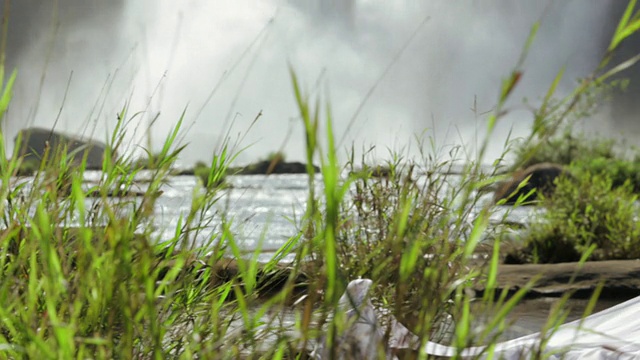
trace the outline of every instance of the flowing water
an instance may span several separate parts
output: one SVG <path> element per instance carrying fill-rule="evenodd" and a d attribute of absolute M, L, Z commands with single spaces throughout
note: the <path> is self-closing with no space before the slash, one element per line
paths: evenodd
<path fill-rule="evenodd" d="M 251 251 L 259 246 L 262 250 L 260 260 L 265 261 L 293 235 L 297 233 L 297 226 L 301 217 L 304 213 L 309 192 L 307 175 L 292 175 L 271 175 L 231 176 L 226 180 L 231 185 L 209 213 L 213 220 L 212 227 L 220 224 L 221 214 L 225 214 L 227 220 L 231 220 L 236 240 L 244 246 L 246 251 Z M 156 224 L 166 236 L 172 236 L 181 213 L 186 214 L 190 208 L 193 189 L 197 183 L 197 178 L 190 176 L 172 177 L 165 188 L 162 196 L 158 198 L 156 209 Z M 495 221 L 504 220 L 512 223 L 524 225 L 532 214 L 532 209 L 523 208 L 511 209 L 506 207 L 502 209 L 497 209 L 492 217 Z M 478 202 L 478 208 L 471 212 L 470 217 L 477 213 L 477 210 L 491 198 L 489 194 Z M 198 240 L 201 243 L 207 241 L 211 232 L 203 232 Z M 317 187 L 316 194 L 321 194 L 321 177 L 317 176 L 315 183 Z"/>
<path fill-rule="evenodd" d="M 208 215 L 213 217 L 213 228 L 220 224 L 221 214 L 225 214 L 226 219 L 231 222 L 235 238 L 248 253 L 259 246 L 262 250 L 259 260 L 266 261 L 292 236 L 297 233 L 297 224 L 305 210 L 308 193 L 307 175 L 284 175 L 272 176 L 254 175 L 252 176 L 232 176 L 227 179 L 232 188 L 227 189 Z M 191 205 L 192 193 L 198 180 L 191 176 L 173 177 L 156 204 L 156 223 L 166 235 L 173 234 L 180 215 L 187 213 Z M 207 241 L 215 230 L 203 232 L 198 240 L 202 243 Z"/>

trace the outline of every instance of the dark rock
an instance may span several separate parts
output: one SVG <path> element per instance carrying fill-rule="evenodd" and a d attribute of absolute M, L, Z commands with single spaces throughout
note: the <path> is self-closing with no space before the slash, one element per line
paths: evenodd
<path fill-rule="evenodd" d="M 299 174 L 306 173 L 306 164 L 298 162 L 275 162 L 267 160 L 254 163 L 242 168 L 236 169 L 230 169 L 229 174 L 246 175 L 284 174 Z M 316 172 L 321 171 L 317 166 L 313 166 Z"/>
<path fill-rule="evenodd" d="M 198 161 L 195 165 L 194 167 L 186 168 L 174 169 L 173 174 L 173 175 L 178 176 L 198 176 L 203 173 L 207 173 L 208 174 L 210 170 L 210 166 L 204 162 Z"/>
<path fill-rule="evenodd" d="M 375 178 L 387 178 L 391 177 L 392 173 L 391 169 L 389 167 L 377 166 L 376 166 L 371 169 L 371 176 Z"/>
<path fill-rule="evenodd" d="M 146 191 L 138 190 L 109 190 L 105 195 L 107 197 L 120 198 L 143 197 L 148 195 Z M 103 195 L 101 191 L 97 189 L 93 189 L 86 192 L 85 196 L 89 198 L 98 198 Z M 151 195 L 156 197 L 163 194 L 163 190 L 159 190 Z"/>
<path fill-rule="evenodd" d="M 177 170 L 172 174 L 175 176 L 192 176 L 196 175 L 196 171 L 195 168 L 187 168 L 185 169 L 181 169 Z"/>
<path fill-rule="evenodd" d="M 22 136 L 21 148 L 19 154 L 24 157 L 24 162 L 35 161 L 39 162 L 43 157 L 48 145 L 51 150 L 50 154 L 55 154 L 56 149 L 62 149 L 63 146 L 67 146 L 67 153 L 73 156 L 73 160 L 76 164 L 80 164 L 86 153 L 86 168 L 92 170 L 98 170 L 102 168 L 103 157 L 108 146 L 104 143 L 88 139 L 84 139 L 77 137 L 60 133 L 56 131 L 40 128 L 27 128 L 20 131 L 13 141 L 17 141 L 18 136 Z"/>
<path fill-rule="evenodd" d="M 505 205 L 511 205 L 515 204 L 519 197 L 528 194 L 531 190 L 536 189 L 526 200 L 525 204 L 532 204 L 532 201 L 537 199 L 537 194 L 541 193 L 546 196 L 552 195 L 555 188 L 555 179 L 562 175 L 567 176 L 571 175 L 562 165 L 550 163 L 540 163 L 528 167 L 523 170 L 516 171 L 513 175 L 511 179 L 499 184 L 497 189 L 494 194 L 494 202 L 496 203 L 502 199 L 506 199 Z M 529 180 L 518 190 L 518 186 L 530 176 Z"/>

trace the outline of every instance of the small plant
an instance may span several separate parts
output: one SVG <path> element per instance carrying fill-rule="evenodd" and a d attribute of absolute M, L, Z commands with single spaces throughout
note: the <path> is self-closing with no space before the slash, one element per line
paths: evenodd
<path fill-rule="evenodd" d="M 530 227 L 524 236 L 524 246 L 510 255 L 512 261 L 521 262 L 549 263 L 579 261 L 584 256 L 591 260 L 614 259 L 632 259 L 640 257 L 640 228 L 635 219 L 638 208 L 636 204 L 637 196 L 633 192 L 629 181 L 618 187 L 614 187 L 611 178 L 597 174 L 585 172 L 574 180 L 566 178 L 558 179 L 557 187 L 553 197 L 543 199 L 542 203 L 546 211 Z"/>
<path fill-rule="evenodd" d="M 566 165 L 572 165 L 572 172 L 576 175 L 583 173 L 597 174 L 611 179 L 614 188 L 621 186 L 628 181 L 634 193 L 640 193 L 640 153 L 635 149 L 630 150 L 613 139 L 594 137 L 588 137 L 584 135 L 574 135 L 570 128 L 566 128 L 562 135 L 546 139 L 542 145 L 534 143 L 524 144 L 515 148 L 516 158 L 514 165 L 523 164 L 522 168 L 541 163 L 552 163 Z"/>
<path fill-rule="evenodd" d="M 225 183 L 225 175 L 218 179 L 216 179 L 209 185 L 209 178 L 211 171 L 211 167 L 204 162 L 198 161 L 195 165 L 193 169 L 193 175 L 199 179 L 205 186 L 210 187 L 219 187 Z"/>
<path fill-rule="evenodd" d="M 142 157 L 132 162 L 132 167 L 138 169 L 154 170 L 158 168 L 161 161 L 159 153 L 153 153 L 149 151 L 146 151 L 147 157 Z"/>
<path fill-rule="evenodd" d="M 16 176 L 30 176 L 35 174 L 38 169 L 40 165 L 40 161 L 33 159 L 27 159 L 29 160 L 25 160 L 21 161 L 19 167 L 18 167 L 16 172 Z"/>
<path fill-rule="evenodd" d="M 275 164 L 285 162 L 286 157 L 284 153 L 281 151 L 276 151 L 278 152 L 273 152 L 269 153 L 265 160 L 270 162 L 277 163 Z"/>
<path fill-rule="evenodd" d="M 455 205 L 452 199 L 456 193 L 448 191 L 446 174 L 449 167 L 445 162 L 425 170 L 397 155 L 382 168 L 387 170 L 384 177 L 379 176 L 379 165 L 371 169 L 364 164 L 359 171 L 351 169 L 353 183 L 348 201 L 343 204 L 345 209 L 339 219 L 337 250 L 338 261 L 341 272 L 371 279 L 380 286 L 380 297 L 387 299 L 398 319 L 417 333 L 428 334 L 433 340 L 440 327 L 440 323 L 451 309 L 447 301 L 452 291 L 456 289 L 454 282 L 469 272 L 457 241 L 466 238 L 471 225 L 465 221 L 457 223 L 448 215 L 454 212 Z M 463 179 L 461 186 L 468 186 L 474 179 Z M 470 210 L 478 199 L 471 199 L 466 205 Z M 415 180 L 423 173 L 430 174 L 419 182 Z M 426 306 L 437 310 L 432 312 L 420 311 Z M 436 272 L 424 271 L 433 268 L 442 269 Z M 425 294 L 439 294 L 444 297 L 429 296 Z"/>
<path fill-rule="evenodd" d="M 542 141 L 523 142 L 514 148 L 514 152 L 516 156 L 514 163 L 514 168 L 525 168 L 532 165 L 546 162 L 565 165 L 577 162 L 584 162 L 595 158 L 600 159 L 616 159 L 621 157 L 616 148 L 616 142 L 611 139 L 607 139 L 592 137 L 588 137 L 582 134 L 574 135 L 571 127 L 564 129 L 561 135 L 543 139 Z"/>

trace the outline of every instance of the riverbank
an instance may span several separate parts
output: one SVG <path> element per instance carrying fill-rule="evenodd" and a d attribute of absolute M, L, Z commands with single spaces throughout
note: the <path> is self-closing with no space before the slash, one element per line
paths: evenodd
<path fill-rule="evenodd" d="M 531 299 L 542 297 L 559 297 L 570 293 L 572 298 L 581 299 L 590 297 L 598 287 L 603 287 L 599 298 L 624 300 L 640 295 L 640 260 L 615 260 L 580 263 L 541 264 L 499 264 L 496 287 L 498 292 L 505 290 L 512 294 L 521 289 L 527 287 L 529 283 L 533 281 L 533 285 L 524 297 Z M 282 264 L 265 271 L 265 264 L 260 264 L 256 279 L 258 290 L 261 296 L 267 297 L 280 291 L 289 278 L 291 267 Z M 238 263 L 235 259 L 223 259 L 216 263 L 216 278 L 221 280 L 233 278 L 239 274 Z M 306 292 L 309 279 L 303 272 L 298 273 L 294 281 L 295 293 L 299 295 Z M 485 290 L 485 281 L 478 281 L 473 288 L 479 297 Z"/>

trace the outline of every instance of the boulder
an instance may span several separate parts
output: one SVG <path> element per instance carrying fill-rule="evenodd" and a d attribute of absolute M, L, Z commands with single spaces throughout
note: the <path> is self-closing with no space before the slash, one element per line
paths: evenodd
<path fill-rule="evenodd" d="M 536 200 L 538 192 L 548 196 L 552 194 L 555 189 L 555 179 L 563 175 L 570 176 L 570 173 L 562 165 L 551 163 L 540 163 L 528 167 L 523 170 L 516 171 L 510 179 L 500 184 L 494 194 L 494 202 L 496 203 L 502 199 L 506 199 L 505 205 L 511 205 L 515 204 L 518 198 L 527 194 L 535 188 L 537 190 L 526 199 L 526 204 L 532 204 L 532 200 Z M 518 190 L 519 185 L 528 178 L 530 179 Z"/>
<path fill-rule="evenodd" d="M 107 148 L 107 144 L 93 140 L 60 133 L 56 131 L 42 128 L 27 128 L 19 131 L 14 140 L 17 147 L 17 142 L 18 136 L 22 136 L 21 148 L 19 154 L 24 157 L 25 162 L 31 160 L 40 161 L 44 154 L 48 144 L 52 151 L 63 146 L 67 145 L 67 153 L 73 156 L 73 161 L 79 165 L 86 153 L 86 168 L 92 170 L 98 170 L 102 168 L 103 157 Z"/>

